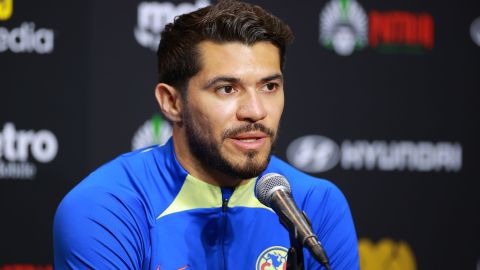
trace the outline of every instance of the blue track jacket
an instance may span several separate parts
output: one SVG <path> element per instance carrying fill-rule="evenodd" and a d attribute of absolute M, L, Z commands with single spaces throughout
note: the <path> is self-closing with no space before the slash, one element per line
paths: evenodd
<path fill-rule="evenodd" d="M 197 270 L 203 269 L 214 270 L 226 269 L 231 270 L 264 270 L 285 269 L 287 250 L 290 244 L 288 231 L 280 224 L 277 214 L 259 202 L 254 193 L 256 179 L 252 179 L 234 189 L 222 188 L 208 184 L 190 175 L 178 162 L 175 155 L 172 138 L 163 146 L 156 146 L 125 154 L 97 169 L 67 194 L 57 209 L 54 222 L 54 269 L 141 269 L 164 270 L 180 269 Z M 284 175 L 290 182 L 293 197 L 300 209 L 305 211 L 312 221 L 312 226 L 327 253 L 333 270 L 359 270 L 357 240 L 351 215 L 346 199 L 336 186 L 327 181 L 306 175 L 273 156 L 267 168 L 261 175 L 272 172 Z M 305 269 L 325 269 L 310 256 L 304 248 Z"/>

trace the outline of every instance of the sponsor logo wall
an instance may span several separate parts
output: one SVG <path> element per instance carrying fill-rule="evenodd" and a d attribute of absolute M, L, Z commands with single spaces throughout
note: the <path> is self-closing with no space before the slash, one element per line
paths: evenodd
<path fill-rule="evenodd" d="M 0 2 L 0 21 L 8 20 L 12 15 L 13 11 L 13 0 L 2 0 L 4 1 Z"/>
<path fill-rule="evenodd" d="M 36 1 L 0 0 L 0 196 L 1 200 L 0 213 L 1 218 L 0 231 L 0 269 L 36 269 L 41 270 L 52 269 L 52 236 L 51 231 L 54 212 L 60 200 L 71 187 L 85 174 L 86 150 L 86 95 L 89 78 L 86 66 L 89 40 L 84 29 L 88 24 L 88 15 L 86 3 L 51 0 Z"/>
<path fill-rule="evenodd" d="M 53 52 L 54 48 L 54 41 L 55 37 L 54 32 L 52 29 L 37 27 L 34 22 L 28 21 L 24 21 L 20 25 L 10 29 L 9 28 L 0 26 L 0 53 L 8 52 L 17 53 L 29 53 L 48 54 Z M 0 22 L 10 19 L 13 14 L 13 0 L 4 0 L 0 2 Z"/>
<path fill-rule="evenodd" d="M 56 156 L 58 152 L 58 142 L 56 137 L 50 130 L 41 130 L 37 131 L 29 130 L 16 130 L 15 126 L 12 122 L 8 122 L 3 125 L 3 130 L 0 134 L 0 179 L 30 180 L 35 178 L 38 164 L 50 163 Z"/>
<path fill-rule="evenodd" d="M 330 0 L 325 6 L 320 14 L 320 43 L 327 48 L 332 49 L 338 54 L 344 56 L 351 55 L 354 51 L 363 49 L 368 45 L 373 48 L 382 49 L 383 51 L 396 52 L 419 52 L 433 49 L 434 45 L 434 23 L 432 15 L 428 13 L 417 13 L 406 11 L 397 10 L 387 11 L 380 11 L 372 10 L 367 14 L 359 2 L 352 0 Z"/>
<path fill-rule="evenodd" d="M 480 1 L 463 1 L 448 5 L 439 1 L 324 0 L 320 1 L 252 1 L 266 7 L 290 24 L 295 34 L 295 41 L 288 51 L 285 73 L 286 106 L 276 154 L 297 168 L 317 177 L 329 179 L 343 191 L 349 202 L 356 223 L 362 270 L 464 269 L 480 269 L 478 255 L 480 248 L 479 215 L 480 211 L 479 174 L 476 163 L 480 137 L 478 105 L 480 47 Z M 173 127 L 159 114 L 153 92 L 156 82 L 155 51 L 160 41 L 160 32 L 177 16 L 215 2 L 207 0 L 107 1 L 66 2 L 58 0 L 32 1 L 0 0 L 0 189 L 2 224 L 0 228 L 0 269 L 52 269 L 51 223 L 55 209 L 62 197 L 89 172 L 122 153 L 167 142 Z M 269 257 L 275 257 L 284 266 L 284 249 L 268 249 L 259 256 L 255 267 L 269 269 Z"/>
<path fill-rule="evenodd" d="M 139 3 L 137 11 L 137 19 L 138 17 L 137 25 L 134 30 L 135 39 L 142 46 L 150 49 L 156 51 L 161 38 L 160 35 L 167 24 L 173 22 L 175 17 L 204 7 L 209 5 L 211 1 L 205 0 L 196 0 L 195 3 L 183 2 L 177 5 L 171 2 L 143 2 Z"/>
<path fill-rule="evenodd" d="M 408 141 L 393 141 L 377 140 L 373 141 L 361 140 L 344 140 L 340 146 L 329 138 L 319 135 L 306 135 L 295 140 L 288 146 L 286 156 L 290 163 L 301 170 L 311 173 L 317 173 L 326 171 L 333 168 L 339 163 L 342 169 L 347 170 L 369 170 L 392 171 L 406 171 L 429 172 L 437 171 L 454 172 L 460 172 L 462 165 L 462 148 L 459 142 L 434 142 L 422 141 L 418 142 Z"/>
<path fill-rule="evenodd" d="M 31 22 L 23 22 L 21 25 L 10 30 L 4 27 L 0 27 L 0 53 L 8 51 L 15 53 L 32 53 L 45 54 L 52 53 L 54 48 L 54 30 L 43 28 L 36 28 L 35 23 Z"/>
<path fill-rule="evenodd" d="M 53 269 L 52 265 L 41 265 L 23 264 L 12 264 L 10 265 L 6 265 L 0 266 L 0 270 L 51 270 Z"/>
<path fill-rule="evenodd" d="M 396 241 L 389 238 L 385 238 L 375 243 L 367 238 L 361 238 L 359 241 L 360 269 L 365 270 L 417 270 L 414 252 L 406 241 Z"/>
<path fill-rule="evenodd" d="M 479 46 L 480 46 L 480 17 L 477 17 L 472 23 L 470 29 L 470 34 L 473 41 Z"/>
<path fill-rule="evenodd" d="M 161 145 L 165 144 L 172 134 L 172 126 L 168 121 L 163 119 L 160 115 L 156 114 L 149 120 L 148 120 L 136 131 L 132 140 L 132 150 L 136 150 L 153 145 Z"/>

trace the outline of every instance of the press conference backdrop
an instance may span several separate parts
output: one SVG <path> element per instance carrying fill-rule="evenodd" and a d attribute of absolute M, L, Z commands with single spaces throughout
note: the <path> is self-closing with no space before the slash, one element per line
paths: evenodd
<path fill-rule="evenodd" d="M 362 270 L 467 269 L 480 270 L 480 175 L 478 169 L 480 106 L 480 1 L 390 0 L 360 0 L 278 1 L 251 1 L 260 4 L 291 25 L 296 37 L 288 52 L 285 74 L 286 82 L 286 104 L 276 154 L 298 168 L 316 176 L 329 179 L 342 189 L 349 201 L 358 233 Z M 0 0 L 0 269 L 50 269 L 52 262 L 52 220 L 56 207 L 64 195 L 93 169 L 122 153 L 150 144 L 165 142 L 172 128 L 160 115 L 153 94 L 156 78 L 155 48 L 160 40 L 159 33 L 176 15 L 208 5 L 210 0 L 155 1 L 74 1 L 44 0 L 40 1 Z"/>

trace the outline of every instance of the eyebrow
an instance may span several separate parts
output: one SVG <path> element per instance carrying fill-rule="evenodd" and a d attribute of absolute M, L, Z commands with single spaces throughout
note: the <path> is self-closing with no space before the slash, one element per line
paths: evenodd
<path fill-rule="evenodd" d="M 225 82 L 233 84 L 240 82 L 240 79 L 235 77 L 225 76 L 218 76 L 209 80 L 204 84 L 203 89 L 208 89 L 212 87 L 214 85 L 221 82 Z M 283 75 L 281 74 L 275 74 L 271 75 L 261 79 L 260 82 L 264 83 L 267 82 L 279 79 L 283 82 Z"/>
<path fill-rule="evenodd" d="M 276 80 L 281 80 L 283 83 L 283 75 L 281 74 L 273 74 L 275 75 L 268 76 L 264 78 L 261 79 L 261 81 L 262 83 L 271 81 Z"/>
<path fill-rule="evenodd" d="M 215 77 L 209 80 L 204 84 L 203 89 L 208 89 L 212 87 L 214 85 L 220 82 L 227 82 L 233 84 L 237 83 L 241 80 L 239 79 L 234 77 L 224 76 L 217 76 L 219 77 Z"/>

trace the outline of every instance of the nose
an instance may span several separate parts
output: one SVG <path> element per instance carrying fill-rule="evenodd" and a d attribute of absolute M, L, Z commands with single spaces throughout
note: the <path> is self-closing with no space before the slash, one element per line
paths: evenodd
<path fill-rule="evenodd" d="M 238 102 L 240 102 L 239 108 L 237 112 L 237 119 L 241 121 L 246 121 L 254 123 L 263 119 L 267 116 L 267 111 L 261 97 L 257 91 L 249 91 L 244 94 L 242 99 Z"/>

